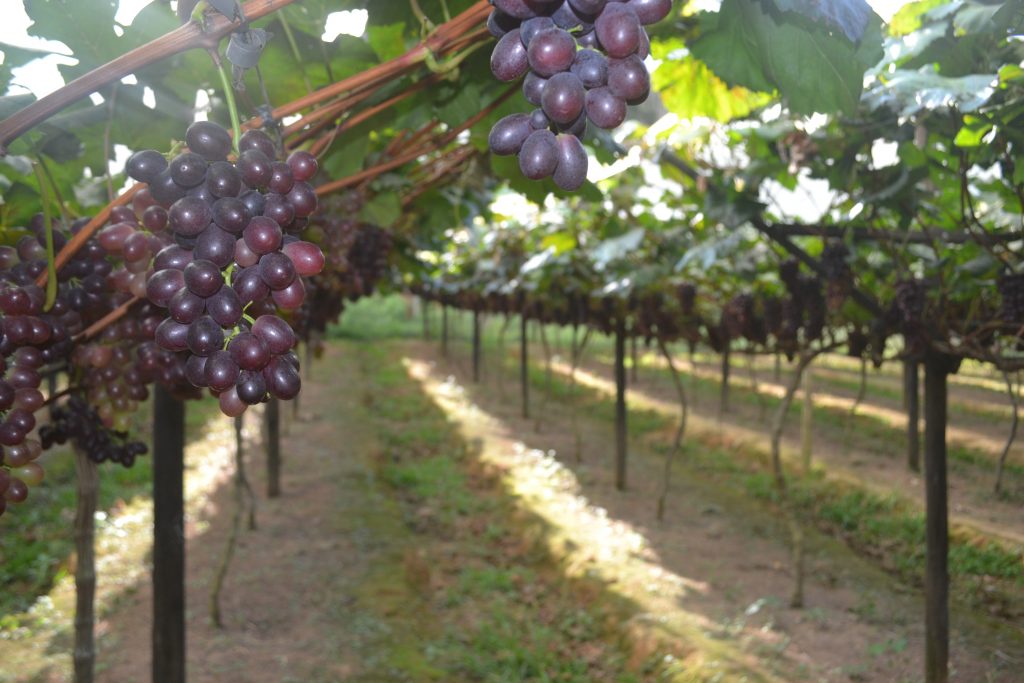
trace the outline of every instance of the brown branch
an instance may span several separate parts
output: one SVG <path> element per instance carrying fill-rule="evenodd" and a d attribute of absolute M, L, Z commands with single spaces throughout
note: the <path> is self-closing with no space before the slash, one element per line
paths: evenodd
<path fill-rule="evenodd" d="M 0 123 L 0 154 L 5 154 L 10 143 L 29 130 L 72 104 L 138 70 L 172 56 L 196 48 L 215 48 L 221 38 L 235 30 L 239 25 L 220 15 L 207 17 L 205 28 L 192 21 L 87 73 L 49 95 L 43 97 L 17 112 Z M 243 12 L 250 22 L 292 4 L 296 0 L 251 0 L 243 6 Z"/>
<path fill-rule="evenodd" d="M 382 162 L 370 168 L 350 176 L 327 183 L 316 188 L 317 196 L 323 196 L 373 179 L 389 171 L 399 167 L 423 155 L 428 154 L 444 147 L 457 137 L 462 132 L 470 128 L 491 113 L 519 88 L 515 86 L 508 89 L 488 106 L 459 126 L 438 138 L 435 142 L 429 143 L 420 148 L 413 149 L 394 159 Z"/>
<path fill-rule="evenodd" d="M 105 329 L 125 316 L 133 305 L 143 300 L 142 297 L 134 296 L 126 301 L 99 320 L 94 323 L 81 333 L 75 337 L 75 341 L 82 341 L 87 340 Z"/>

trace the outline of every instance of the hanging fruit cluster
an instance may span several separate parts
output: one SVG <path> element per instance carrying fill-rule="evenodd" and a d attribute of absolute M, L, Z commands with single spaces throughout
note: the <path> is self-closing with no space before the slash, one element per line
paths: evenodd
<path fill-rule="evenodd" d="M 525 99 L 538 108 L 532 112 L 509 115 L 496 123 L 489 136 L 490 150 L 499 155 L 517 155 L 522 174 L 536 181 L 550 176 L 561 189 L 576 190 L 587 177 L 588 157 L 581 143 L 589 122 L 602 129 L 614 129 L 625 120 L 628 104 L 641 104 L 650 94 L 650 76 L 644 61 L 651 47 L 644 26 L 663 20 L 672 9 L 672 0 L 629 0 L 621 3 L 604 0 L 491 0 L 495 8 L 488 21 L 489 32 L 499 39 L 491 57 L 491 71 L 500 81 L 511 82 L 522 78 Z"/>

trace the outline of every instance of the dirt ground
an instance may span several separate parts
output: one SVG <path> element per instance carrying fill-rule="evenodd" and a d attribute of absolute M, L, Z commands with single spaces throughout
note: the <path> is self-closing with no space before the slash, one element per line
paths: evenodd
<path fill-rule="evenodd" d="M 470 446 L 458 472 L 474 483 L 469 500 L 458 499 L 451 523 L 441 523 L 451 500 L 416 497 L 381 483 L 381 459 L 409 462 L 423 446 L 415 431 L 406 432 L 400 408 L 386 388 L 376 398 L 362 392 L 367 357 L 342 344 L 329 344 L 325 358 L 306 375 L 299 421 L 292 422 L 285 437 L 283 496 L 266 500 L 256 434 L 249 434 L 250 473 L 259 497 L 256 531 L 242 531 L 223 595 L 224 629 L 213 628 L 208 617 L 208 590 L 231 524 L 233 491 L 225 477 L 188 522 L 188 674 L 193 682 L 580 681 L 870 681 L 908 683 L 921 680 L 923 598 L 834 540 L 812 535 L 806 609 L 787 608 L 791 580 L 785 530 L 756 503 L 680 464 L 665 522 L 654 519 L 654 504 L 662 478 L 662 462 L 641 443 L 631 443 L 628 491 L 617 492 L 611 478 L 613 451 L 611 425 L 589 415 L 579 416 L 583 459 L 577 463 L 569 407 L 533 396 L 541 421 L 522 419 L 514 381 L 489 369 L 481 385 L 470 382 L 466 357 L 440 358 L 435 345 L 416 342 L 377 342 L 377 351 L 408 374 L 405 391 L 422 391 Z M 99 630 L 99 683 L 120 683 L 149 678 L 151 586 L 144 579 L 106 609 Z M 952 681 L 1013 682 L 1024 657 L 1024 636 L 976 614 L 953 612 Z M 555 658 L 528 669 L 512 644 L 548 642 Z M 512 579 L 488 583 L 463 601 L 455 591 L 468 575 L 487 576 L 497 567 Z M 390 428 L 408 440 L 405 449 L 382 451 L 380 430 Z M 491 610 L 512 622 L 502 641 L 485 619 Z M 15 681 L 64 682 L 65 675 L 53 672 L 43 677 L 14 677 Z"/>
<path fill-rule="evenodd" d="M 679 606 L 701 615 L 720 630 L 738 632 L 751 639 L 767 632 L 774 635 L 755 649 L 764 657 L 768 651 L 814 681 L 921 681 L 923 598 L 832 540 L 816 537 L 805 610 L 786 608 L 790 588 L 789 555 L 784 531 L 753 504 L 715 487 L 694 471 L 676 475 L 666 524 L 654 522 L 654 505 L 663 475 L 661 458 L 654 458 L 641 444 L 631 443 L 628 491 L 616 492 L 612 483 L 613 441 L 612 426 L 581 417 L 584 463 L 573 463 L 574 444 L 568 407 L 543 400 L 536 390 L 532 398 L 535 410 L 543 411 L 538 434 L 536 420 L 522 420 L 514 376 L 503 377 L 504 395 L 493 363 L 489 363 L 484 385 L 468 389 L 478 406 L 503 424 L 509 438 L 523 439 L 529 447 L 554 451 L 563 465 L 575 472 L 587 499 L 607 510 L 608 516 L 632 524 L 646 539 L 662 568 L 703 589 L 686 591 Z M 1017 681 L 1014 664 L 1024 661 L 1024 633 L 1000 629 L 981 615 L 955 614 L 951 681 Z M 457 356 L 442 366 L 462 382 L 468 382 L 466 358 Z M 719 426 L 722 440 L 747 438 L 750 434 L 730 435 L 728 423 Z M 440 362 L 432 347 L 420 347 L 425 358 Z"/>

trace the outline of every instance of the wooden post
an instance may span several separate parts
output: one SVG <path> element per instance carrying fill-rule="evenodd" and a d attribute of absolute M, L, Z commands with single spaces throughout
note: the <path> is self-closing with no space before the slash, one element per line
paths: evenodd
<path fill-rule="evenodd" d="M 630 381 L 635 384 L 638 382 L 638 350 L 637 337 L 635 334 L 630 337 L 631 345 L 631 360 Z"/>
<path fill-rule="evenodd" d="M 85 450 L 76 446 L 74 450 L 77 479 L 77 507 L 75 521 L 76 566 L 75 573 L 76 609 L 74 623 L 74 683 L 91 683 L 94 679 L 95 655 L 95 597 L 96 579 L 95 556 L 95 517 L 98 493 L 98 473 L 96 464 L 91 460 Z"/>
<path fill-rule="evenodd" d="M 447 358 L 448 354 L 449 325 L 448 322 L 448 307 L 442 303 L 442 325 L 441 348 L 441 352 L 443 357 Z"/>
<path fill-rule="evenodd" d="M 185 420 L 185 405 L 160 385 L 155 388 L 153 425 L 154 523 L 153 565 L 153 641 L 152 676 L 153 683 L 185 683 L 185 556 L 183 476 L 184 470 Z"/>
<path fill-rule="evenodd" d="M 473 311 L 473 318 L 472 342 L 473 346 L 472 352 L 473 374 L 473 379 L 474 383 L 479 383 L 481 376 L 481 328 L 480 315 L 478 311 Z"/>
<path fill-rule="evenodd" d="M 624 320 L 620 318 L 617 322 L 615 342 L 615 370 L 616 392 L 615 421 L 616 445 L 615 478 L 617 490 L 622 491 L 626 489 L 627 431 L 627 420 L 625 392 L 626 388 L 625 353 L 625 325 Z"/>
<path fill-rule="evenodd" d="M 813 408 L 814 404 L 813 391 L 813 377 L 812 368 L 809 364 L 804 371 L 803 380 L 803 400 L 801 414 L 801 456 L 802 468 L 805 475 L 810 473 L 812 460 L 813 442 L 812 430 L 813 426 Z"/>
<path fill-rule="evenodd" d="M 903 370 L 904 388 L 903 395 L 904 405 L 907 415 L 907 462 L 909 469 L 916 472 L 920 470 L 920 450 L 919 417 L 920 402 L 919 395 L 919 372 L 917 359 L 906 359 L 903 363 Z"/>
<path fill-rule="evenodd" d="M 949 635 L 948 513 L 947 504 L 947 449 L 946 438 L 949 358 L 932 352 L 925 360 L 925 456 L 926 532 L 926 608 L 925 612 L 926 624 L 925 683 L 946 683 L 948 679 Z"/>
<path fill-rule="evenodd" d="M 429 303 L 426 299 L 420 298 L 420 304 L 422 320 L 422 332 L 424 340 L 430 340 L 429 310 Z"/>
<path fill-rule="evenodd" d="M 529 419 L 529 396 L 528 373 L 528 322 L 525 314 L 521 315 L 520 336 L 520 369 L 521 395 L 522 415 L 523 419 Z"/>
<path fill-rule="evenodd" d="M 722 352 L 721 365 L 721 384 L 720 391 L 719 420 L 725 413 L 729 412 L 729 387 L 730 365 L 730 344 L 727 339 Z"/>
<path fill-rule="evenodd" d="M 274 498 L 280 496 L 281 489 L 280 484 L 281 462 L 280 441 L 280 412 L 278 399 L 270 398 L 266 405 L 265 417 L 267 461 L 267 497 Z"/>

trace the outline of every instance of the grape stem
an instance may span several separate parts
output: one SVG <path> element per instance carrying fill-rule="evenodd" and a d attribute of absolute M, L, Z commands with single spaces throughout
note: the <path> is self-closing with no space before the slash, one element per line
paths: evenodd
<path fill-rule="evenodd" d="M 232 142 L 233 150 L 236 156 L 239 154 L 239 143 L 241 135 L 241 123 L 238 111 L 233 87 L 224 64 L 215 50 L 210 49 L 209 53 L 220 76 L 231 121 L 233 133 L 233 138 Z"/>
<path fill-rule="evenodd" d="M 75 341 L 84 341 L 94 336 L 125 316 L 134 304 L 138 303 L 142 298 L 134 295 L 133 297 L 116 308 L 99 320 L 94 323 L 74 338 Z"/>
<path fill-rule="evenodd" d="M 34 170 L 42 197 L 42 201 L 47 259 L 47 271 L 46 296 L 44 306 L 44 311 L 49 311 L 55 303 L 58 285 L 55 262 L 53 228 L 50 207 L 49 185 L 43 175 L 40 160 L 37 159 L 32 165 Z"/>

